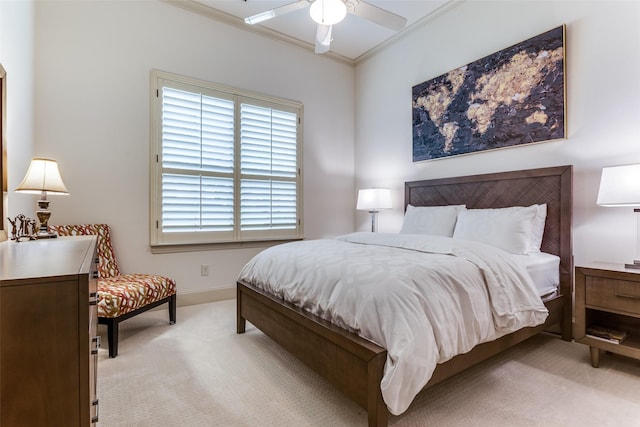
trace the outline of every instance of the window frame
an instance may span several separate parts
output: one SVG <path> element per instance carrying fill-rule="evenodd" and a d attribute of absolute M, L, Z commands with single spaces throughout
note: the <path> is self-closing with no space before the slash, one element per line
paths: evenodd
<path fill-rule="evenodd" d="M 150 244 L 153 253 L 190 251 L 240 247 L 261 247 L 292 240 L 299 240 L 303 238 L 303 186 L 302 177 L 303 143 L 302 139 L 303 107 L 302 103 L 261 94 L 158 70 L 151 70 L 150 83 L 150 216 L 149 224 Z M 164 86 L 182 90 L 197 89 L 204 94 L 234 101 L 234 166 L 233 170 L 234 192 L 234 219 L 233 231 L 189 232 L 162 232 L 162 178 L 163 174 L 162 155 L 162 90 Z M 240 106 L 243 101 L 249 105 L 265 106 L 296 114 L 296 177 L 289 179 L 296 183 L 296 203 L 297 225 L 295 229 L 279 230 L 242 230 L 240 226 L 240 190 L 243 177 L 240 167 Z M 278 180 L 279 176 L 273 176 L 272 180 Z"/>

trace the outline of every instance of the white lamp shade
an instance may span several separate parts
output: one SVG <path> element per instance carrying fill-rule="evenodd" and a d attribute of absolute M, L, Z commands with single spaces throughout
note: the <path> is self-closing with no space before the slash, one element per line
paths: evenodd
<path fill-rule="evenodd" d="M 602 171 L 601 179 L 597 201 L 597 204 L 603 206 L 640 206 L 640 164 L 606 167 Z"/>
<path fill-rule="evenodd" d="M 368 210 L 391 209 L 391 193 L 389 188 L 373 188 L 371 189 L 363 189 L 359 190 L 357 202 L 357 210 Z"/>
<path fill-rule="evenodd" d="M 16 192 L 33 193 L 40 194 L 43 190 L 50 194 L 69 194 L 69 193 L 60 175 L 57 162 L 53 160 L 41 158 L 33 158 L 27 172 L 22 182 L 15 190 Z"/>
<path fill-rule="evenodd" d="M 338 23 L 345 18 L 347 11 L 345 3 L 341 0 L 316 0 L 311 4 L 309 12 L 311 17 L 316 23 L 326 25 L 333 25 Z"/>

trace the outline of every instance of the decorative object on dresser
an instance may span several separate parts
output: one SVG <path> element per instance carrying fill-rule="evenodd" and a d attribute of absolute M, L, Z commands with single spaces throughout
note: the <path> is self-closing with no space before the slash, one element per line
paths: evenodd
<path fill-rule="evenodd" d="M 631 268 L 640 269 L 640 207 L 640 175 L 640 164 L 632 164 L 634 165 L 612 166 L 603 168 L 597 201 L 597 205 L 611 207 L 636 207 L 633 211 L 637 214 L 636 241 L 636 259 L 630 264 L 625 264 L 625 268 Z"/>
<path fill-rule="evenodd" d="M 36 221 L 22 214 L 18 214 L 12 221 L 10 217 L 7 218 L 12 227 L 11 234 L 11 239 L 19 243 L 22 239 L 31 240 L 35 240 L 37 237 Z"/>
<path fill-rule="evenodd" d="M 48 230 L 48 221 L 51 215 L 47 198 L 47 194 L 68 195 L 69 193 L 60 175 L 57 162 L 55 160 L 40 158 L 33 158 L 27 172 L 22 182 L 15 190 L 17 192 L 37 194 L 42 195 L 38 202 L 39 209 L 35 212 L 40 223 L 40 228 L 36 236 L 38 238 L 46 238 L 57 237 L 57 235 Z"/>
<path fill-rule="evenodd" d="M 107 332 L 109 348 L 109 357 L 116 358 L 118 351 L 118 333 L 119 323 L 138 314 L 168 302 L 170 324 L 174 324 L 176 320 L 176 284 L 174 280 L 166 276 L 147 274 L 121 274 L 116 259 L 110 236 L 109 226 L 105 224 L 87 224 L 83 225 L 67 225 L 49 226 L 61 236 L 88 235 L 97 235 L 98 273 L 98 323 L 107 325 Z"/>
<path fill-rule="evenodd" d="M 474 347 L 468 352 L 456 355 L 437 365 L 424 388 L 434 385 L 513 346 L 543 330 L 560 330 L 564 340 L 571 340 L 573 274 L 571 232 L 572 206 L 572 166 L 560 166 L 547 168 L 410 182 L 405 183 L 405 206 L 411 205 L 415 207 L 432 206 L 465 205 L 470 209 L 504 208 L 514 206 L 547 205 L 547 213 L 540 250 L 558 258 L 557 270 L 559 286 L 555 291 L 541 298 L 549 314 L 544 323 L 533 327 L 525 327 Z M 248 321 L 304 362 L 350 398 L 367 410 L 369 426 L 386 426 L 388 421 L 389 407 L 384 401 L 381 385 L 388 359 L 388 349 L 306 310 L 295 304 L 262 289 L 259 284 L 263 277 L 252 278 L 248 276 L 237 280 L 237 333 L 244 333 Z M 342 277 L 341 282 L 364 277 L 365 266 L 351 276 Z M 365 322 L 359 330 L 378 327 Z M 371 239 L 385 236 L 367 235 Z"/>
<path fill-rule="evenodd" d="M 630 357 L 640 359 L 640 270 L 634 269 L 627 269 L 621 264 L 597 263 L 591 263 L 576 267 L 575 278 L 575 328 L 574 337 L 577 342 L 590 346 L 591 363 L 594 368 L 599 366 L 601 351 L 605 351 Z"/>
<path fill-rule="evenodd" d="M 0 371 L 0 426 L 90 426 L 98 421 L 97 376 L 97 358 L 98 350 L 96 293 L 97 289 L 96 237 L 89 236 L 25 242 L 18 244 L 8 241 L 0 243 L 0 258 L 3 262 L 0 271 Z"/>
<path fill-rule="evenodd" d="M 392 209 L 391 200 L 391 194 L 389 188 L 373 188 L 369 189 L 359 189 L 356 210 L 367 210 L 371 215 L 371 232 L 377 232 L 377 214 L 380 209 Z"/>

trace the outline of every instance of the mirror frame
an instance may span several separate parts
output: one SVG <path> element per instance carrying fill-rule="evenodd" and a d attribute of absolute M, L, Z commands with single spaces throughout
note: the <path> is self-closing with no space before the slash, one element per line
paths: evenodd
<path fill-rule="evenodd" d="M 6 141 L 5 137 L 6 133 L 6 72 L 1 63 L 0 65 L 0 156 L 0 184 L 1 189 L 0 206 L 0 241 L 3 240 L 3 236 L 7 234 L 2 232 L 5 230 L 5 206 L 6 194 L 8 190 L 7 175 L 7 162 Z"/>

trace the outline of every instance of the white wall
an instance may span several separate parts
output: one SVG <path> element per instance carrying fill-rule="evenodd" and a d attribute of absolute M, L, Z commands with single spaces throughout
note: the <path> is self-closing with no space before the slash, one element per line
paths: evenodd
<path fill-rule="evenodd" d="M 177 280 L 179 294 L 234 287 L 239 270 L 259 249 L 221 250 L 155 255 L 150 254 L 148 231 L 149 211 L 149 92 L 150 69 L 156 69 L 303 102 L 305 108 L 304 129 L 304 234 L 311 239 L 353 231 L 354 187 L 354 68 L 280 42 L 272 41 L 223 23 L 157 1 L 82 1 L 36 2 L 35 125 L 36 154 L 57 159 L 71 196 L 51 196 L 52 224 L 102 222 L 110 224 L 114 243 L 121 269 L 125 272 L 150 272 L 169 275 Z M 200 264 L 210 265 L 210 276 L 200 277 Z"/>
<path fill-rule="evenodd" d="M 34 4 L 30 1 L 0 1 L 0 62 L 6 72 L 6 136 L 8 193 L 4 195 L 6 203 L 5 214 L 13 218 L 20 212 L 35 219 L 36 202 L 31 196 L 21 196 L 13 197 L 13 190 L 21 181 L 25 174 L 34 150 L 33 88 L 34 70 Z M 12 232 L 6 218 L 1 218 L 5 225 L 5 231 Z"/>
<path fill-rule="evenodd" d="M 390 186 L 394 193 L 394 210 L 380 212 L 379 231 L 398 231 L 402 222 L 403 181 L 570 164 L 574 165 L 574 251 L 576 264 L 593 260 L 628 262 L 636 256 L 636 219 L 631 209 L 599 207 L 595 205 L 601 168 L 605 166 L 640 162 L 640 134 L 638 127 L 640 112 L 640 2 L 622 1 L 482 1 L 468 0 L 444 15 L 421 27 L 358 66 L 356 70 L 356 188 L 372 186 Z M 553 28 L 566 23 L 566 62 L 568 139 L 444 159 L 412 163 L 411 88 L 415 85 Z M 369 222 L 365 212 L 357 215 L 357 228 L 365 230 Z"/>
<path fill-rule="evenodd" d="M 106 222 L 112 225 L 115 246 L 123 271 L 167 273 L 178 280 L 180 294 L 232 286 L 239 269 L 258 250 L 250 249 L 150 255 L 148 240 L 149 69 L 154 68 L 304 102 L 305 108 L 304 182 L 305 232 L 310 239 L 352 231 L 356 188 L 387 185 L 394 189 L 395 210 L 379 214 L 380 231 L 397 231 L 401 225 L 403 182 L 408 180 L 567 164 L 574 164 L 574 251 L 577 263 L 594 259 L 626 262 L 635 256 L 635 218 L 628 209 L 596 207 L 595 202 L 601 166 L 640 162 L 637 125 L 640 109 L 640 3 L 624 1 L 467 1 L 444 15 L 413 31 L 354 69 L 307 52 L 159 2 L 149 1 L 108 2 L 83 0 L 47 2 L 16 1 L 0 2 L 0 60 L 7 71 L 8 95 L 9 215 L 34 213 L 36 197 L 13 193 L 33 155 L 56 157 L 71 195 L 51 197 L 52 223 Z M 567 140 L 418 163 L 411 162 L 411 86 L 564 23 L 567 27 L 568 136 Z M 368 229 L 367 213 L 356 214 L 357 229 Z M 200 264 L 210 264 L 211 276 L 199 277 Z"/>

